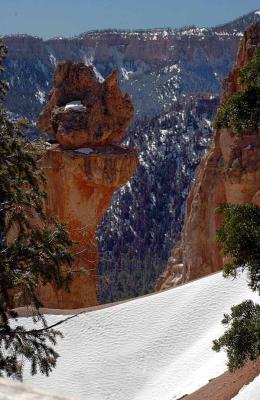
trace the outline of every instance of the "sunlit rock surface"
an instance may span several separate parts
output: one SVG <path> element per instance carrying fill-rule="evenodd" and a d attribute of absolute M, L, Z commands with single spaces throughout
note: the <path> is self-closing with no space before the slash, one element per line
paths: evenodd
<path fill-rule="evenodd" d="M 113 71 L 107 79 L 102 82 L 98 81 L 95 73 L 92 67 L 88 67 L 84 63 L 78 62 L 65 61 L 59 64 L 55 70 L 53 88 L 49 95 L 49 101 L 47 105 L 40 114 L 38 121 L 38 127 L 43 131 L 53 136 L 60 144 L 69 148 L 74 148 L 93 145 L 118 144 L 125 134 L 125 130 L 133 119 L 133 107 L 130 98 L 127 94 L 123 95 L 119 87 L 117 72 Z M 81 102 L 81 104 L 75 104 L 76 101 Z M 74 101 L 74 105 L 70 104 Z"/>
<path fill-rule="evenodd" d="M 71 239 L 75 241 L 72 254 L 74 258 L 73 265 L 74 276 L 69 292 L 46 286 L 40 288 L 40 297 L 45 307 L 70 309 L 91 306 L 97 304 L 96 289 L 97 274 L 96 270 L 99 260 L 96 239 L 96 229 L 109 205 L 113 194 L 119 187 L 123 186 L 134 173 L 138 162 L 138 158 L 136 150 L 118 145 L 132 116 L 132 105 L 127 95 L 123 96 L 119 90 L 115 72 L 102 85 L 96 78 L 92 68 L 80 63 L 65 62 L 57 66 L 54 81 L 54 89 L 50 92 L 49 102 L 39 117 L 39 127 L 56 138 L 58 144 L 52 144 L 41 161 L 47 180 L 47 212 L 56 216 L 63 222 L 67 224 Z"/>
<path fill-rule="evenodd" d="M 157 283 L 157 289 L 162 290 L 183 282 L 197 278 L 219 270 L 223 267 L 223 259 L 220 253 L 220 249 L 215 239 L 217 230 L 221 223 L 221 216 L 215 214 L 215 209 L 222 203 L 242 204 L 252 202 L 260 206 L 260 138 L 258 132 L 244 132 L 239 135 L 228 129 L 220 129 L 215 132 L 212 143 L 206 155 L 202 160 L 197 170 L 195 183 L 192 188 L 187 199 L 185 220 L 182 232 L 181 240 L 173 250 L 166 270 Z M 233 69 L 224 81 L 222 99 L 226 99 L 242 88 L 237 77 L 239 70 L 252 59 L 255 49 L 260 40 L 260 24 L 259 21 L 246 30 L 238 51 L 237 61 Z"/>

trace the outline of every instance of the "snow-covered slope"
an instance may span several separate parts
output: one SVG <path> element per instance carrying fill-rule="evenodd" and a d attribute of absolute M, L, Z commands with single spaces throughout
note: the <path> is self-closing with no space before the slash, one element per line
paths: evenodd
<path fill-rule="evenodd" d="M 24 381 L 68 395 L 78 396 L 81 400 L 175 400 L 207 383 L 209 379 L 221 374 L 225 369 L 225 355 L 215 353 L 211 350 L 212 340 L 222 333 L 221 321 L 223 313 L 229 311 L 231 305 L 238 303 L 247 298 L 258 299 L 248 288 L 244 278 L 233 281 L 224 279 L 221 274 L 216 274 L 174 289 L 100 310 L 83 314 L 69 321 L 62 327 L 65 337 L 57 347 L 61 356 L 56 369 L 48 379 L 42 376 L 28 377 Z M 47 315 L 49 324 L 63 317 Z M 29 322 L 22 319 L 23 324 Z"/>
<path fill-rule="evenodd" d="M 8 380 L 0 378 L 0 400 L 74 400 L 66 398 L 54 395 L 51 395 L 44 391 L 37 388 L 32 387 L 22 384 Z"/>
<path fill-rule="evenodd" d="M 253 382 L 246 386 L 242 388 L 238 395 L 233 398 L 233 400 L 258 400 L 260 397 L 260 376 L 259 376 L 255 378 Z"/>

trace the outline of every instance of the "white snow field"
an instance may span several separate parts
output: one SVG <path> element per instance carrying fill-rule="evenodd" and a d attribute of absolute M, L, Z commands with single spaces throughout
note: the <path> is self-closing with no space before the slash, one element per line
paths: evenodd
<path fill-rule="evenodd" d="M 31 377 L 27 373 L 25 382 L 68 396 L 72 396 L 84 400 L 174 400 L 194 391 L 208 382 L 208 380 L 221 374 L 226 370 L 224 353 L 219 354 L 211 351 L 212 341 L 222 333 L 221 320 L 224 312 L 229 312 L 231 306 L 249 298 L 256 301 L 260 298 L 248 288 L 244 276 L 235 280 L 225 279 L 218 273 L 171 290 L 155 294 L 99 310 L 82 314 L 61 326 L 64 336 L 57 347 L 60 357 L 57 367 L 48 378 L 38 375 Z M 50 324 L 65 316 L 48 315 L 47 319 Z M 21 318 L 19 322 L 28 323 L 28 319 Z M 246 399 L 242 396 L 239 400 Z"/>
<path fill-rule="evenodd" d="M 48 394 L 45 390 L 40 389 L 25 385 L 20 383 L 5 379 L 0 378 L 0 400 L 73 400 L 72 398 L 68 399 L 68 398 Z"/>
<path fill-rule="evenodd" d="M 234 397 L 233 400 L 258 400 L 260 397 L 260 375 L 253 380 L 253 382 L 243 387 L 237 396 Z"/>

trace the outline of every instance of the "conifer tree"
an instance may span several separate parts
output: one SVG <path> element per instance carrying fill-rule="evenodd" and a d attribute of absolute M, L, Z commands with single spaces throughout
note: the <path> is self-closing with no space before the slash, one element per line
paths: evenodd
<path fill-rule="evenodd" d="M 224 276 L 235 278 L 241 273 L 245 271 L 248 273 L 248 284 L 252 290 L 260 293 L 260 207 L 250 203 L 242 205 L 234 205 L 226 204 L 219 207 L 217 212 L 224 214 L 224 222 L 217 234 L 218 241 L 223 244 L 223 255 L 228 256 L 229 260 L 224 267 Z M 228 358 L 228 367 L 232 371 L 243 366 L 249 360 L 255 360 L 260 354 L 260 306 L 252 301 L 248 300 L 240 304 L 232 307 L 230 314 L 225 314 L 222 323 L 227 328 L 225 333 L 217 340 L 214 341 L 213 349 L 218 352 L 222 349 L 226 351 Z"/>
<path fill-rule="evenodd" d="M 238 91 L 221 104 L 213 123 L 213 127 L 217 129 L 220 128 L 231 128 L 234 132 L 242 134 L 245 131 L 252 131 L 260 133 L 260 45 L 259 43 L 255 50 L 252 60 L 239 71 L 239 79 L 244 90 Z"/>
<path fill-rule="evenodd" d="M 46 196 L 44 189 L 44 174 L 38 167 L 37 161 L 42 154 L 42 146 L 30 143 L 27 139 L 21 122 L 12 122 L 4 108 L 2 102 L 9 86 L 4 82 L 0 80 L 0 94 L 1 98 L 0 109 L 0 376 L 7 376 L 22 379 L 23 373 L 23 360 L 29 360 L 32 375 L 38 372 L 48 375 L 56 365 L 58 355 L 54 348 L 57 338 L 62 335 L 52 327 L 48 327 L 44 318 L 38 310 L 42 305 L 37 293 L 37 286 L 52 283 L 58 288 L 68 289 L 71 277 L 70 268 L 72 259 L 70 253 L 72 242 L 69 237 L 65 226 L 47 215 L 44 210 L 44 200 Z M 29 304 L 34 311 L 33 321 L 38 324 L 29 329 L 21 326 L 13 309 L 16 304 Z M 1 41 L 0 46 L 0 72 L 3 71 L 3 61 L 6 56 L 7 50 Z"/>

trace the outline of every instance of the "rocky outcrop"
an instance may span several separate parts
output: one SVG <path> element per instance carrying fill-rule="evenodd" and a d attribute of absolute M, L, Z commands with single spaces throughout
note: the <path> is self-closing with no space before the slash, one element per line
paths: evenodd
<path fill-rule="evenodd" d="M 118 85 L 117 72 L 115 71 L 103 82 L 99 82 L 92 67 L 88 67 L 83 63 L 79 62 L 75 63 L 69 61 L 58 64 L 54 74 L 54 86 L 49 95 L 49 101 L 47 105 L 41 113 L 38 120 L 38 127 L 42 130 L 53 136 L 60 144 L 68 148 L 76 148 L 91 145 L 96 145 L 115 144 L 119 143 L 124 135 L 126 130 L 133 118 L 133 107 L 130 98 L 127 94 L 123 95 Z"/>
<path fill-rule="evenodd" d="M 193 279 L 215 272 L 223 267 L 223 259 L 221 255 L 219 246 L 215 241 L 216 231 L 221 223 L 221 217 L 215 214 L 216 207 L 221 203 L 227 203 L 242 204 L 248 202 L 254 202 L 260 206 L 260 138 L 258 132 L 245 132 L 237 134 L 227 129 L 220 129 L 215 132 L 213 142 L 198 168 L 195 182 L 187 198 L 185 220 L 180 241 L 173 250 L 166 270 L 157 283 L 157 290 L 162 290 Z M 222 99 L 226 99 L 237 91 L 242 89 L 238 79 L 238 70 L 250 61 L 257 45 L 260 41 L 260 23 L 254 23 L 245 33 L 240 45 L 236 63 L 228 78 L 224 80 Z"/>
<path fill-rule="evenodd" d="M 41 162 L 47 179 L 47 212 L 56 216 L 67 225 L 71 238 L 75 243 L 73 250 L 73 265 L 74 277 L 69 293 L 62 290 L 57 291 L 54 287 L 46 286 L 41 287 L 39 291 L 40 297 L 45 307 L 71 309 L 97 305 L 96 290 L 96 270 L 98 263 L 98 251 L 95 235 L 97 226 L 108 207 L 115 190 L 125 184 L 133 174 L 137 165 L 138 158 L 135 150 L 122 147 L 117 144 L 123 135 L 123 128 L 130 122 L 132 114 L 132 106 L 127 96 L 122 96 L 117 84 L 115 73 L 101 85 L 96 79 L 91 68 L 78 63 L 65 62 L 57 67 L 54 83 L 54 88 L 51 92 L 49 102 L 39 119 L 39 126 L 44 130 L 54 135 L 58 143 L 51 145 Z M 54 121 L 58 113 L 62 113 L 67 123 L 62 136 Z M 83 106 L 73 103 L 72 109 L 66 107 L 67 102 L 77 101 L 82 100 Z M 93 106 L 88 108 L 87 102 L 90 98 Z M 105 107 L 101 102 L 101 97 L 105 103 Z M 96 119 L 97 123 L 89 124 Z M 119 131 L 113 130 L 112 126 Z"/>

